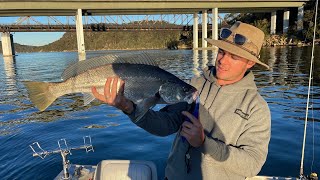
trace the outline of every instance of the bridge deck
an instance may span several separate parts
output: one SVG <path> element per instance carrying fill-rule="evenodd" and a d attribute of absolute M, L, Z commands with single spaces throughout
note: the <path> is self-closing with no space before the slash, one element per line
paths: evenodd
<path fill-rule="evenodd" d="M 219 12 L 252 12 L 257 11 L 268 12 L 276 10 L 280 8 L 299 7 L 309 0 L 0 0 L 0 16 L 20 16 L 27 15 L 32 16 L 39 15 L 37 16 L 56 15 L 75 15 L 75 9 L 83 9 L 87 15 L 116 14 L 149 14 L 160 13 L 167 14 L 180 13 L 184 14 L 188 13 L 192 13 L 206 9 L 219 8 Z"/>

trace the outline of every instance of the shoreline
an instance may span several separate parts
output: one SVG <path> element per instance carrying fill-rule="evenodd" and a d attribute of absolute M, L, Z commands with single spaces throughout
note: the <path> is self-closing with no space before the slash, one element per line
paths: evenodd
<path fill-rule="evenodd" d="M 273 47 L 292 46 L 301 47 L 310 46 L 312 45 L 312 41 L 307 43 L 302 41 L 294 37 L 290 38 L 289 38 L 284 35 L 272 35 L 270 36 L 266 36 L 266 37 L 262 46 L 263 47 Z M 192 50 L 193 48 L 192 46 L 188 45 L 186 45 L 182 40 L 175 45 L 164 48 L 146 48 L 148 47 L 140 48 L 114 48 L 90 49 L 86 50 L 87 52 L 90 51 L 98 51 L 119 50 Z M 63 50 L 63 51 L 56 49 L 58 50 L 45 51 L 42 49 L 38 50 L 15 51 L 17 52 L 15 53 L 32 53 L 37 52 L 35 53 L 46 52 L 77 52 L 77 49 L 71 50 Z M 30 46 L 28 47 L 32 47 L 41 48 L 44 47 L 49 45 L 45 45 L 43 46 Z M 20 44 L 16 44 L 17 46 L 21 46 Z M 22 45 L 24 46 L 28 46 L 28 45 Z M 209 45 L 208 47 L 213 47 Z M 318 41 L 317 44 L 319 43 Z"/>
<path fill-rule="evenodd" d="M 86 52 L 95 51 L 115 51 L 120 50 L 118 51 L 125 50 L 160 50 L 173 50 L 171 51 L 178 50 L 193 50 L 192 47 L 184 48 L 180 48 L 178 47 L 177 49 L 161 48 L 133 48 L 115 49 L 106 49 L 86 50 Z M 305 47 L 313 45 L 308 43 L 304 43 L 302 44 L 295 44 L 277 45 L 277 44 L 266 46 L 262 46 L 262 48 L 277 47 L 295 46 L 296 47 Z M 68 50 L 60 51 L 56 50 L 58 51 L 20 51 L 22 52 L 16 51 L 16 53 L 42 53 L 65 52 L 77 52 L 77 50 Z M 208 46 L 209 48 L 213 46 Z M 200 50 L 199 50 L 197 51 L 202 51 Z"/>

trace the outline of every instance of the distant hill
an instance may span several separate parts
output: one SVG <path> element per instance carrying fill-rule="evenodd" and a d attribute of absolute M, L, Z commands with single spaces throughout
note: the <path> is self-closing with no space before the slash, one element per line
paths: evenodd
<path fill-rule="evenodd" d="M 187 47 L 191 46 L 190 35 L 188 32 L 172 31 L 112 31 L 108 32 L 84 32 L 85 46 L 85 50 L 97 50 L 120 49 L 157 49 L 170 48 L 173 46 L 180 46 Z M 67 32 L 58 40 L 47 45 L 41 46 L 32 46 L 22 45 L 15 43 L 15 52 L 33 52 L 72 51 L 77 51 L 77 38 L 75 32 Z M 1 43 L 0 45 L 0 51 L 2 51 Z"/>
<path fill-rule="evenodd" d="M 36 46 L 23 45 L 16 43 L 14 43 L 14 47 L 16 52 L 34 52 L 36 47 Z M 0 40 L 0 51 L 2 54 L 2 44 Z"/>

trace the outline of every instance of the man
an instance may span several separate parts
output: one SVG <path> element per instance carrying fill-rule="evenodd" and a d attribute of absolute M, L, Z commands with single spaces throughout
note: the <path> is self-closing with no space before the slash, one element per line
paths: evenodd
<path fill-rule="evenodd" d="M 221 179 L 243 179 L 257 175 L 266 159 L 270 137 L 270 112 L 267 103 L 259 94 L 256 87 L 253 74 L 249 69 L 256 64 L 269 68 L 259 60 L 259 53 L 263 43 L 264 33 L 256 27 L 237 21 L 230 29 L 221 29 L 220 40 L 205 39 L 219 48 L 215 66 L 206 68 L 202 76 L 197 78 L 193 78 L 191 82 L 198 90 L 200 96 L 199 119 L 188 112 L 190 105 L 183 103 L 167 106 L 158 112 L 151 110 L 145 113 L 139 105 L 134 104 L 123 96 L 124 82 L 116 77 L 108 78 L 106 82 L 104 94 L 99 94 L 94 87 L 92 91 L 96 98 L 120 109 L 130 117 L 132 122 L 154 135 L 165 136 L 178 132 L 169 155 L 165 172 L 166 179 L 173 180 L 195 180 L 206 179 L 210 180 Z M 119 80 L 121 85 L 117 95 L 117 85 Z M 191 122 L 185 121 L 185 116 L 189 118 Z M 185 137 L 187 141 L 182 141 L 181 136 Z"/>

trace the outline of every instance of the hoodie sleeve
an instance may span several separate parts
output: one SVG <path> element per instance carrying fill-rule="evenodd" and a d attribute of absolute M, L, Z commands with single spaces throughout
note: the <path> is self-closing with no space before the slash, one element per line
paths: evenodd
<path fill-rule="evenodd" d="M 163 108 L 159 111 L 155 111 L 151 109 L 147 110 L 144 110 L 144 108 L 138 104 L 135 108 L 134 112 L 128 115 L 132 122 L 136 124 L 138 126 L 144 129 L 150 133 L 159 136 L 166 136 L 174 133 L 178 131 L 180 127 L 184 120 L 184 116 L 180 113 L 183 111 L 188 111 L 191 107 L 192 106 L 187 103 L 183 102 L 182 103 L 172 104 L 174 105 L 169 105 Z"/>
<path fill-rule="evenodd" d="M 270 111 L 266 103 L 261 107 L 261 108 L 252 113 L 250 117 L 245 129 L 239 138 L 236 146 L 229 145 L 217 139 L 206 137 L 204 144 L 200 148 L 205 157 L 205 159 L 223 167 L 227 170 L 246 177 L 251 177 L 257 175 L 260 171 L 266 159 L 268 151 L 268 146 L 270 138 L 270 132 L 271 120 Z"/>

